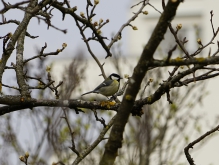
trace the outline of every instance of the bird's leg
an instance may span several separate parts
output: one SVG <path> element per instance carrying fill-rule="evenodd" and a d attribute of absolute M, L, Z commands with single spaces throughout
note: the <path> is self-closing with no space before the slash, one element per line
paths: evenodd
<path fill-rule="evenodd" d="M 111 101 L 116 100 L 116 96 L 114 95 L 108 100 Z"/>

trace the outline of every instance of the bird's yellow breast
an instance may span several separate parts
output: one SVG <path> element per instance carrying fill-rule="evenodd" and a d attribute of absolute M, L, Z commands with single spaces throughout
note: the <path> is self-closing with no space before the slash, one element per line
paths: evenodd
<path fill-rule="evenodd" d="M 99 90 L 99 93 L 106 96 L 112 96 L 113 95 L 118 91 L 119 87 L 119 82 L 117 80 L 113 80 L 113 81 L 109 86 L 103 87 Z"/>

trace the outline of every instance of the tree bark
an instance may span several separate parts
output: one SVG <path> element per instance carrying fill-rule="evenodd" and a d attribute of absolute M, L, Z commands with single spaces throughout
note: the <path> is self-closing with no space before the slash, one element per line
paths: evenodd
<path fill-rule="evenodd" d="M 169 0 L 168 3 L 165 8 L 151 36 L 142 53 L 137 65 L 134 70 L 132 77 L 130 78 L 130 82 L 125 94 L 124 95 L 121 105 L 118 111 L 116 119 L 111 131 L 109 139 L 105 147 L 105 150 L 102 158 L 99 164 L 102 165 L 113 165 L 117 156 L 118 152 L 118 149 L 122 147 L 123 133 L 131 111 L 135 100 L 137 95 L 140 88 L 141 83 L 144 77 L 147 72 L 150 62 L 153 61 L 153 56 L 158 46 L 163 39 L 166 32 L 169 24 L 175 16 L 177 8 L 181 1 L 177 1 Z"/>

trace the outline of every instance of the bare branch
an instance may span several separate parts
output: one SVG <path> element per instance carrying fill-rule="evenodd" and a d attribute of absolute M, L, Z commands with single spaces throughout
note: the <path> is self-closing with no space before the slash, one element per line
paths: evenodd
<path fill-rule="evenodd" d="M 214 15 L 212 10 L 210 11 L 211 17 L 210 21 L 211 23 L 213 33 L 214 37 L 216 35 L 215 32 L 213 24 L 213 19 L 212 21 L 213 15 Z"/>
<path fill-rule="evenodd" d="M 34 8 L 37 1 L 36 0 L 32 0 L 34 1 L 31 1 L 28 7 L 28 10 L 34 10 L 34 12 L 32 14 L 26 13 L 22 21 L 18 26 L 16 30 L 10 39 L 10 40 L 7 45 L 7 46 L 4 51 L 1 59 L 0 68 L 0 82 L 2 82 L 2 77 L 4 70 L 4 69 L 9 58 L 14 49 L 14 47 L 18 39 L 18 38 L 24 29 L 26 29 L 28 24 L 30 20 L 33 16 L 36 13 L 49 3 L 51 2 L 49 0 L 45 0 L 40 7 L 36 8 Z"/>
<path fill-rule="evenodd" d="M 169 1 L 155 28 L 148 42 L 144 47 L 143 51 L 139 60 L 130 79 L 130 83 L 126 91 L 124 96 L 120 107 L 118 111 L 116 119 L 111 131 L 109 140 L 108 141 L 105 147 L 105 150 L 102 158 L 100 162 L 100 165 L 111 164 L 113 164 L 116 158 L 118 150 L 122 145 L 123 133 L 130 114 L 133 106 L 142 81 L 149 68 L 149 63 L 154 60 L 153 59 L 154 53 L 158 46 L 162 40 L 170 22 L 172 20 L 176 13 L 177 8 L 180 3 L 180 1 Z"/>
<path fill-rule="evenodd" d="M 67 109 L 63 108 L 62 109 L 64 113 L 64 117 L 61 118 L 65 119 L 66 122 L 68 127 L 69 131 L 71 137 L 72 145 L 73 146 L 69 147 L 71 150 L 77 154 L 77 156 L 80 156 L 80 154 L 76 148 L 75 146 L 74 137 L 74 133 L 71 128 L 67 115 L 66 110 Z"/>
<path fill-rule="evenodd" d="M 108 48 L 111 48 L 113 44 L 117 41 L 119 40 L 117 39 L 121 38 L 121 35 L 123 30 L 126 26 L 130 25 L 130 23 L 136 19 L 141 12 L 142 14 L 142 11 L 147 4 L 148 6 L 148 0 L 147 1 L 143 0 L 145 1 L 139 2 L 143 4 L 142 5 L 138 11 L 124 24 L 123 24 L 119 30 L 116 34 L 112 39 L 110 43 L 108 44 Z M 106 57 L 107 59 L 107 56 Z"/>
<path fill-rule="evenodd" d="M 198 58 L 194 58 L 183 60 L 183 59 L 178 57 L 174 59 L 170 59 L 168 63 L 167 64 L 166 60 L 156 60 L 156 59 L 150 62 L 149 66 L 152 67 L 156 67 L 173 66 L 180 66 L 187 65 L 185 66 L 197 64 L 205 66 L 206 65 L 213 64 L 211 65 L 218 64 L 219 62 L 219 56 L 212 56 L 210 57 L 205 57 L 207 58 L 202 57 Z"/>
<path fill-rule="evenodd" d="M 142 99 L 145 91 L 148 86 L 149 86 L 152 81 L 153 83 L 153 79 L 149 79 L 144 88 L 141 94 L 140 98 Z"/>
<path fill-rule="evenodd" d="M 19 2 L 12 5 L 10 4 L 5 3 L 4 0 L 2 0 L 2 1 L 4 5 L 4 7 L 1 11 L 0 9 L 0 14 L 4 14 L 5 13 L 9 10 L 14 8 L 18 8 L 19 6 L 30 2 L 30 0 Z"/>
<path fill-rule="evenodd" d="M 101 101 L 90 101 L 74 100 L 68 99 L 70 100 L 56 100 L 58 99 L 50 100 L 42 99 L 44 100 L 38 100 L 33 98 L 29 99 L 26 99 L 20 96 L 21 95 L 15 96 L 7 96 L 9 95 L 0 97 L 0 104 L 4 104 L 9 106 L 6 106 L 0 107 L 0 115 L 4 115 L 4 114 L 19 110 L 26 109 L 28 108 L 31 109 L 35 107 L 45 106 L 46 107 L 67 107 L 71 109 L 75 109 L 75 107 L 80 108 L 80 107 L 83 108 L 93 109 L 110 110 L 117 111 L 118 108 L 120 104 L 116 103 L 113 103 L 109 101 L 104 101 L 104 105 Z"/>
<path fill-rule="evenodd" d="M 101 141 L 107 139 L 105 138 L 104 137 L 107 132 L 111 127 L 114 123 L 114 121 L 116 117 L 116 115 L 115 115 L 104 128 L 100 133 L 97 139 L 86 149 L 81 153 L 81 157 L 77 157 L 75 161 L 74 161 L 72 165 L 76 165 L 92 151 Z"/>
<path fill-rule="evenodd" d="M 96 119 L 96 121 L 98 121 L 105 127 L 106 127 L 105 120 L 101 117 L 100 119 L 97 115 L 97 113 L 95 109 L 91 109 L 93 112 Z"/>
<path fill-rule="evenodd" d="M 76 25 L 77 25 L 79 29 L 85 43 L 87 47 L 89 52 L 98 65 L 105 80 L 106 78 L 107 77 L 103 68 L 103 65 L 105 64 L 101 65 L 98 59 L 92 51 L 89 44 L 83 31 L 77 20 L 74 21 L 76 21 Z"/>
<path fill-rule="evenodd" d="M 76 14 L 75 13 L 76 9 L 72 8 L 74 9 L 65 8 L 59 4 L 55 2 L 52 5 L 63 13 L 68 14 L 70 14 L 75 20 L 78 25 L 76 26 L 80 26 L 78 22 L 82 23 L 84 26 L 89 27 L 97 38 L 99 42 L 104 49 L 107 53 L 107 57 L 111 57 L 112 55 L 109 48 L 108 47 L 105 43 L 102 36 L 100 34 L 93 24 L 88 19 L 84 18 L 81 17 Z"/>
<path fill-rule="evenodd" d="M 18 85 L 20 89 L 21 96 L 26 98 L 27 96 L 27 98 L 31 97 L 30 94 L 29 90 L 28 89 L 28 85 L 25 80 L 25 77 L 23 71 L 23 60 L 24 42 L 26 30 L 26 28 L 25 28 L 20 35 L 17 42 L 17 46 L 16 51 L 17 49 L 16 56 L 16 76 Z"/>
<path fill-rule="evenodd" d="M 184 148 L 184 152 L 188 162 L 189 162 L 190 165 L 195 165 L 194 161 L 190 154 L 189 155 L 189 150 L 191 147 L 192 149 L 194 145 L 200 142 L 208 136 L 217 131 L 219 131 L 219 125 L 217 126 L 211 130 L 207 132 L 201 136 L 197 139 L 190 143 Z"/>
<path fill-rule="evenodd" d="M 67 46 L 62 46 L 62 48 L 60 49 L 55 50 L 57 51 L 47 53 L 43 53 L 44 51 L 47 47 L 47 43 L 44 44 L 46 45 L 42 47 L 39 55 L 37 55 L 28 59 L 24 60 L 24 64 L 32 60 L 37 58 L 46 57 L 52 55 L 57 55 L 63 51 L 66 47 Z M 63 45 L 66 45 L 66 43 L 63 43 Z"/>

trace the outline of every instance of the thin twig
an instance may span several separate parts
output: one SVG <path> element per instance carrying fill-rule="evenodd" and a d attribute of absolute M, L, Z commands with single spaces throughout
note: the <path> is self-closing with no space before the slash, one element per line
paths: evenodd
<path fill-rule="evenodd" d="M 103 129 L 99 134 L 99 135 L 95 141 L 87 148 L 82 152 L 81 153 L 81 154 L 80 158 L 79 155 L 72 164 L 72 165 L 76 165 L 81 161 L 95 148 L 101 141 L 107 139 L 105 138 L 104 137 L 107 132 L 111 127 L 113 124 L 116 117 L 116 114 Z"/>
<path fill-rule="evenodd" d="M 18 8 L 19 6 L 30 2 L 30 0 L 19 2 L 12 5 L 10 5 L 6 3 L 2 0 L 4 7 L 1 11 L 0 9 L 0 14 L 4 14 L 5 13 L 9 10 L 14 8 Z"/>
<path fill-rule="evenodd" d="M 173 52 L 176 50 L 177 46 L 176 44 L 173 48 L 168 51 L 168 56 L 166 60 L 167 64 L 168 63 L 171 57 Z"/>
<path fill-rule="evenodd" d="M 71 138 L 72 145 L 73 146 L 69 147 L 72 151 L 76 153 L 78 157 L 80 157 L 80 153 L 78 151 L 75 146 L 74 137 L 74 133 L 71 128 L 67 115 L 66 110 L 66 108 L 62 108 L 62 109 L 64 113 L 64 117 L 61 118 L 65 119 L 66 122 L 68 127 Z"/>
<path fill-rule="evenodd" d="M 97 113 L 95 109 L 91 109 L 94 113 L 94 115 L 96 119 L 96 121 L 98 121 L 105 127 L 106 127 L 105 120 L 101 117 L 100 119 L 97 115 Z"/>
<path fill-rule="evenodd" d="M 207 132 L 201 136 L 197 139 L 190 143 L 184 148 L 184 152 L 187 159 L 190 165 L 195 165 L 194 161 L 190 154 L 189 153 L 189 149 L 192 148 L 193 148 L 193 146 L 201 141 L 208 136 L 217 131 L 219 131 L 219 125 L 217 126 L 211 130 Z"/>
<path fill-rule="evenodd" d="M 123 24 L 119 30 L 116 34 L 112 39 L 110 43 L 108 44 L 108 48 L 110 49 L 114 43 L 118 40 L 118 37 L 120 37 L 124 28 L 127 26 L 138 17 L 139 14 L 143 12 L 142 11 L 144 8 L 149 2 L 149 0 L 145 1 L 146 0 L 142 1 L 142 5 L 138 11 L 124 24 Z"/>
<path fill-rule="evenodd" d="M 65 46 L 64 46 L 60 49 L 55 50 L 57 51 L 47 53 L 43 53 L 44 49 L 48 46 L 47 45 L 45 42 L 45 46 L 43 46 L 41 50 L 39 55 L 34 56 L 28 59 L 24 60 L 24 64 L 32 60 L 37 58 L 46 57 L 52 55 L 57 55 L 62 52 L 65 48 Z"/>
<path fill-rule="evenodd" d="M 91 49 L 89 44 L 83 31 L 81 27 L 78 22 L 79 21 L 75 19 L 76 24 L 78 27 L 85 43 L 89 52 L 98 65 L 105 80 L 107 78 L 104 70 L 103 67 L 98 59 L 94 54 Z"/>
<path fill-rule="evenodd" d="M 215 32 L 213 24 L 213 20 L 212 20 L 214 13 L 213 15 L 213 10 L 210 11 L 211 16 L 210 20 L 212 28 L 213 34 L 214 36 L 215 34 Z"/>
<path fill-rule="evenodd" d="M 148 86 L 149 86 L 152 81 L 153 83 L 153 79 L 149 79 L 144 88 L 141 94 L 141 97 L 140 98 L 142 99 L 145 91 Z"/>

